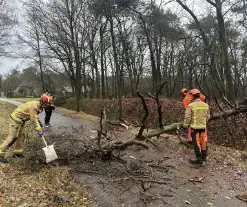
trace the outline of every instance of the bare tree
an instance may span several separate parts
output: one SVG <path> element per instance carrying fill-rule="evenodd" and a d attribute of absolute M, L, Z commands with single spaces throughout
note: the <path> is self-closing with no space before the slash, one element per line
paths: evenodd
<path fill-rule="evenodd" d="M 11 32 L 13 28 L 17 23 L 17 21 L 14 15 L 14 14 L 13 10 L 9 7 L 8 3 L 9 2 L 5 0 L 1 0 L 0 3 L 0 56 L 7 56 L 8 54 L 6 50 L 7 47 L 11 45 L 10 40 L 13 34 L 12 32 Z"/>

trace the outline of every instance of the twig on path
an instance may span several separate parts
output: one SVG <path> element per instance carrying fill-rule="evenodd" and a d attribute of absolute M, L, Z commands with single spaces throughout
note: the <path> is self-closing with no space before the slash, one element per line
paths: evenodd
<path fill-rule="evenodd" d="M 162 152 L 161 151 L 160 148 L 157 146 L 159 145 L 157 145 L 152 141 L 148 138 L 144 136 L 143 137 L 146 141 L 150 143 L 155 147 L 159 150 L 158 151 Z"/>
<path fill-rule="evenodd" d="M 134 185 L 136 184 L 134 183 L 131 184 L 126 188 L 120 192 L 120 196 L 121 195 L 128 190 Z"/>
<path fill-rule="evenodd" d="M 144 193 L 144 195 L 149 197 L 153 200 L 158 199 L 156 200 L 160 200 L 165 204 L 169 204 L 161 197 L 149 194 L 145 192 L 141 192 L 143 195 Z"/>
<path fill-rule="evenodd" d="M 148 165 L 148 166 L 159 169 L 164 170 L 165 170 L 166 174 L 169 170 L 168 168 L 167 170 L 167 166 L 163 166 L 151 164 Z"/>
<path fill-rule="evenodd" d="M 151 182 L 149 182 L 147 186 L 145 186 L 145 182 L 143 181 L 141 181 L 141 186 L 144 192 L 148 190 L 151 186 Z"/>
<path fill-rule="evenodd" d="M 126 177 L 114 180 L 111 182 L 117 182 L 123 180 L 132 180 L 136 181 L 147 182 L 161 184 L 168 184 L 167 181 L 171 180 L 170 178 L 162 178 L 168 180 L 166 181 L 162 181 L 149 179 L 138 178 L 130 176 L 131 177 Z"/>

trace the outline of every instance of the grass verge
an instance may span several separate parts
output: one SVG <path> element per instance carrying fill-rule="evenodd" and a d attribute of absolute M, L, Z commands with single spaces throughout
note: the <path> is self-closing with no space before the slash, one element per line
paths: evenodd
<path fill-rule="evenodd" d="M 67 207 L 71 206 L 78 207 L 84 207 L 95 206 L 89 199 L 90 196 L 73 180 L 68 167 L 62 166 L 53 167 L 49 165 L 46 165 L 34 171 L 26 170 L 23 164 L 23 159 L 14 158 L 10 164 L 0 164 L 0 207 L 34 207 L 32 206 L 42 207 L 50 206 L 55 207 Z M 0 114 L 1 112 L 0 121 L 0 141 L 3 141 L 7 135 L 8 131 L 8 122 L 10 113 L 16 108 L 15 106 L 4 102 L 0 102 Z"/>
<path fill-rule="evenodd" d="M 56 108 L 56 112 L 57 112 L 64 115 L 64 116 L 68 117 L 72 119 L 76 119 L 81 118 L 85 120 L 91 121 L 95 121 L 97 122 L 99 121 L 99 117 L 98 116 L 94 116 L 89 114 L 87 114 L 83 112 L 82 111 L 78 112 L 64 108 L 58 107 Z"/>
<path fill-rule="evenodd" d="M 8 98 L 11 100 L 17 101 L 25 103 L 30 101 L 39 100 L 39 98 Z"/>

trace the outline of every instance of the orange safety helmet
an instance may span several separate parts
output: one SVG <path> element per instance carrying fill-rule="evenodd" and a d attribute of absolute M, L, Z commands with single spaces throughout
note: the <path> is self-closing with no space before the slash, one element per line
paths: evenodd
<path fill-rule="evenodd" d="M 183 88 L 181 91 L 181 93 L 189 92 L 188 91 L 188 89 L 187 88 Z"/>
<path fill-rule="evenodd" d="M 193 96 L 197 94 L 198 94 L 202 93 L 197 89 L 192 89 L 190 92 Z"/>
<path fill-rule="evenodd" d="M 52 97 L 48 96 L 42 96 L 40 100 L 41 103 L 44 104 L 51 104 L 52 102 Z"/>
<path fill-rule="evenodd" d="M 187 88 L 183 88 L 181 91 L 181 93 L 182 97 L 186 97 L 186 96 L 188 93 L 188 89 Z"/>

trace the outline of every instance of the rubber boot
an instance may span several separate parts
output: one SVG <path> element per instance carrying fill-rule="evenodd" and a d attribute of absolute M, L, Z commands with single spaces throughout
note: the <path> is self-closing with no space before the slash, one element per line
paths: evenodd
<path fill-rule="evenodd" d="M 13 155 L 14 153 L 13 157 L 24 158 L 23 151 L 23 149 L 18 149 L 16 150 L 17 149 L 13 150 Z"/>
<path fill-rule="evenodd" d="M 17 157 L 18 158 L 24 158 L 26 157 L 22 154 L 15 154 L 14 153 L 13 158 Z"/>
<path fill-rule="evenodd" d="M 188 144 L 193 145 L 192 140 L 187 139 Z"/>
<path fill-rule="evenodd" d="M 192 159 L 191 158 L 190 163 L 195 164 L 203 164 L 202 159 L 200 158 L 195 158 L 197 159 Z"/>
<path fill-rule="evenodd" d="M 5 156 L 0 156 L 0 163 L 8 163 L 8 161 L 3 157 Z"/>
<path fill-rule="evenodd" d="M 202 161 L 205 162 L 207 161 L 207 150 L 202 150 Z"/>

